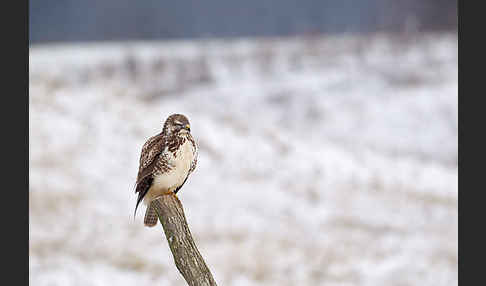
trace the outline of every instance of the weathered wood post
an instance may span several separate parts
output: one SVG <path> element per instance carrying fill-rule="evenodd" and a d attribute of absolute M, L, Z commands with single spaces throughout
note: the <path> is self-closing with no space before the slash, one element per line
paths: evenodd
<path fill-rule="evenodd" d="M 189 286 L 212 285 L 217 285 L 210 271 L 198 250 L 194 242 L 188 226 L 180 200 L 174 195 L 164 195 L 152 201 L 163 228 L 177 268 L 187 282 Z"/>

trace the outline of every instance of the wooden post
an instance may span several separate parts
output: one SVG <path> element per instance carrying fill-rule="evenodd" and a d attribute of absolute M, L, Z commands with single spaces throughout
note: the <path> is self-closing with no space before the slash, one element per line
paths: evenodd
<path fill-rule="evenodd" d="M 164 230 L 165 234 L 177 268 L 187 282 L 189 286 L 212 285 L 217 285 L 210 271 L 198 250 L 194 242 L 188 226 L 180 200 L 174 195 L 163 195 L 152 202 Z"/>

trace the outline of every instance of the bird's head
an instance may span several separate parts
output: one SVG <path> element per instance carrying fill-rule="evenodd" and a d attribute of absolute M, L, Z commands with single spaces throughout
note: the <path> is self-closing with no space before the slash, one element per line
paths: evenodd
<path fill-rule="evenodd" d="M 163 131 L 163 133 L 167 135 L 180 133 L 181 134 L 190 132 L 190 125 L 188 119 L 184 115 L 180 114 L 171 114 L 166 120 L 164 124 Z"/>

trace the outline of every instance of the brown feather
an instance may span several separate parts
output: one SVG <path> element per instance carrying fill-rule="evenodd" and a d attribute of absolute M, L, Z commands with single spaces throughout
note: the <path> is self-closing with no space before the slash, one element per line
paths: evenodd
<path fill-rule="evenodd" d="M 152 203 L 147 207 L 144 219 L 144 225 L 150 227 L 152 227 L 156 225 L 158 220 L 157 214 L 154 207 L 152 205 Z"/>

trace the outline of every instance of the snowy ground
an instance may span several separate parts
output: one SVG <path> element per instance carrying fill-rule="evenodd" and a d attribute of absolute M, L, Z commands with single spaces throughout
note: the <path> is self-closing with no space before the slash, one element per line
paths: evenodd
<path fill-rule="evenodd" d="M 457 34 L 431 34 L 405 37 L 385 35 L 306 38 L 65 45 L 61 46 L 34 46 L 30 48 L 29 162 L 30 168 L 29 217 L 30 285 L 186 285 L 174 264 L 160 225 L 151 229 L 143 227 L 143 207 L 133 221 L 136 196 L 133 191 L 141 147 L 146 139 L 159 131 L 164 120 L 171 113 L 184 113 L 190 118 L 192 132 L 200 146 L 198 167 L 179 194 L 193 235 L 201 252 L 219 285 L 457 285 L 458 246 L 457 103 Z"/>

